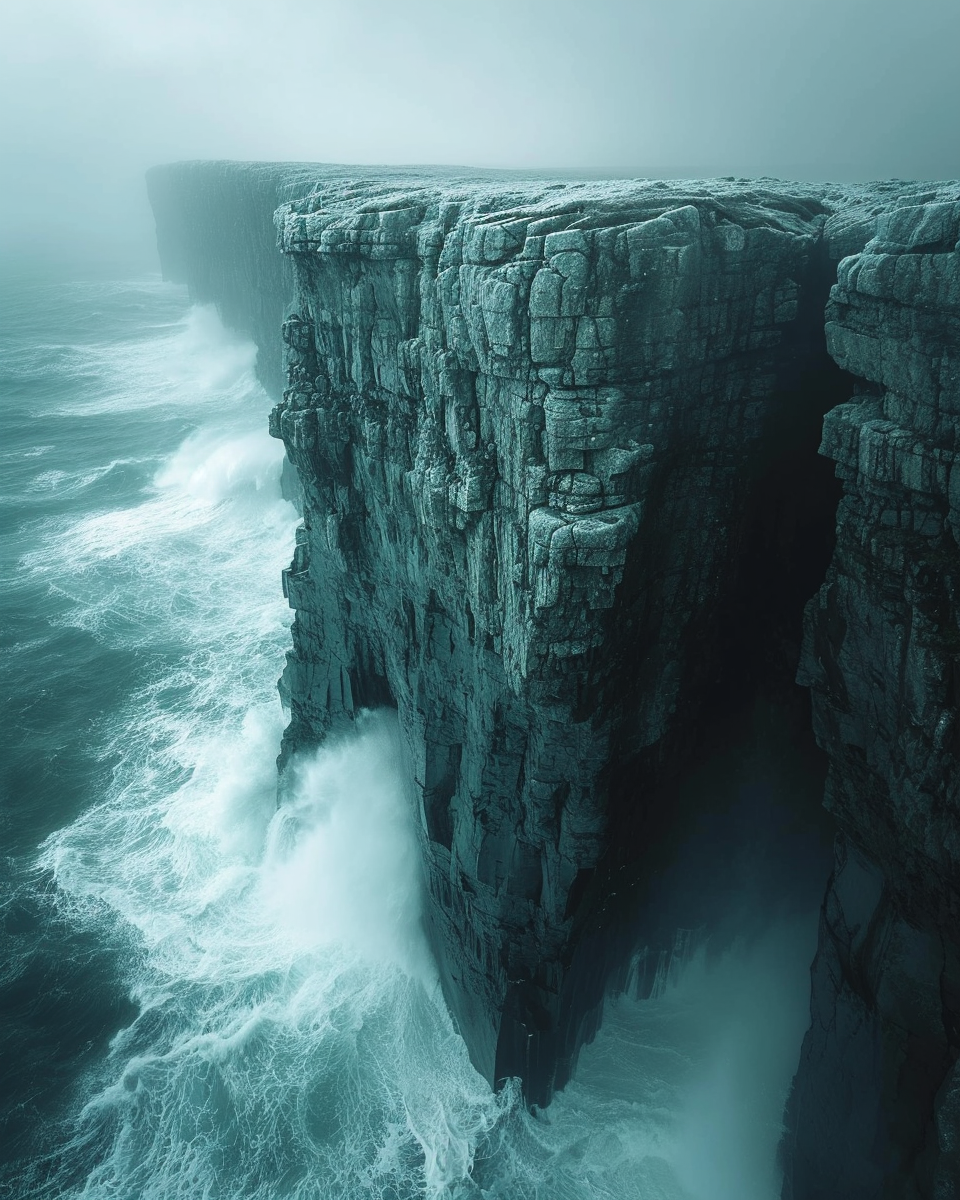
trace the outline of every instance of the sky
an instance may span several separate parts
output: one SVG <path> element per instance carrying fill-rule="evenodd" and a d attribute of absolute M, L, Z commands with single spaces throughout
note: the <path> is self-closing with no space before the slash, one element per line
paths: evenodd
<path fill-rule="evenodd" d="M 191 0 L 0 0 L 0 251 L 52 256 L 93 253 L 153 260 L 152 228 L 142 176 L 153 163 L 192 158 L 287 160 L 368 164 L 427 163 L 665 177 L 765 174 L 797 179 L 960 178 L 960 0 Z"/>

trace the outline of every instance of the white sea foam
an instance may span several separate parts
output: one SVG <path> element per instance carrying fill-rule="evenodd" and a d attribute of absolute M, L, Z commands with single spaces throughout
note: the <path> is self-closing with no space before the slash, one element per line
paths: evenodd
<path fill-rule="evenodd" d="M 355 739 L 328 746 L 292 768 L 295 778 L 291 793 L 272 824 L 267 844 L 263 901 L 279 927 L 305 947 L 332 944 L 352 947 L 373 961 L 394 962 L 432 986 L 436 980 L 422 927 L 422 888 L 419 847 L 413 816 L 414 804 L 397 728 L 383 713 L 366 718 Z"/>
<path fill-rule="evenodd" d="M 81 401 L 71 395 L 68 404 L 54 404 L 50 410 L 72 416 L 91 416 L 114 413 L 121 414 L 160 407 L 164 409 L 186 409 L 194 413 L 207 408 L 221 408 L 225 401 L 241 404 L 260 391 L 253 374 L 257 353 L 255 345 L 224 327 L 213 306 L 193 306 L 182 320 L 155 328 L 150 337 L 69 347 L 71 375 L 97 375 L 101 385 Z M 42 356 L 63 347 L 39 347 Z M 166 293 L 170 285 L 156 284 L 153 289 Z"/>
<path fill-rule="evenodd" d="M 40 492 L 56 492 L 63 496 L 77 494 L 107 476 L 117 468 L 135 464 L 145 460 L 129 458 L 113 460 L 93 470 L 74 472 L 59 470 L 44 471 L 34 476 L 31 487 Z"/>
<path fill-rule="evenodd" d="M 164 462 L 139 502 L 52 526 L 24 564 L 72 599 L 71 621 L 110 643 L 155 655 L 156 669 L 113 728 L 106 754 L 118 764 L 110 795 L 47 843 L 42 854 L 76 920 L 96 925 L 108 912 L 130 931 L 129 983 L 141 1013 L 111 1044 L 107 1083 L 92 1085 L 65 1151 L 72 1173 L 57 1194 L 90 1198 L 312 1200 L 461 1196 L 563 1200 L 774 1200 L 778 1122 L 803 1019 L 788 1002 L 805 967 L 794 930 L 739 948 L 712 965 L 697 957 L 652 1002 L 618 1001 L 582 1059 L 576 1080 L 538 1117 L 525 1112 L 512 1085 L 496 1097 L 471 1066 L 439 996 L 422 928 L 422 880 L 407 768 L 395 722 L 385 714 L 369 715 L 348 738 L 294 763 L 290 796 L 278 812 L 274 763 L 283 722 L 274 687 L 290 634 L 277 576 L 291 549 L 294 515 L 279 493 L 280 448 L 262 433 L 266 400 L 252 378 L 252 350 L 222 332 L 208 311 L 194 312 L 185 325 L 123 348 L 110 367 L 128 381 L 108 386 L 102 403 L 119 415 L 144 401 L 197 413 L 199 425 Z"/>
<path fill-rule="evenodd" d="M 66 528 L 53 526 L 24 564 L 74 600 L 70 620 L 114 644 L 165 651 L 153 681 L 132 699 L 106 750 L 120 760 L 113 794 L 47 842 L 43 855 L 77 921 L 102 921 L 105 906 L 131 930 L 131 988 L 142 1014 L 112 1045 L 117 1081 L 89 1097 L 73 1139 L 74 1154 L 94 1160 L 79 1195 L 148 1197 L 438 1195 L 467 1173 L 477 1141 L 497 1120 L 504 1106 L 472 1069 L 440 999 L 422 927 L 420 864 L 411 801 L 397 730 L 385 715 L 370 715 L 354 736 L 294 763 L 289 801 L 277 812 L 275 762 L 282 724 L 275 684 L 287 643 L 290 614 L 279 592 L 279 570 L 292 549 L 293 511 L 279 495 L 281 448 L 262 431 L 266 400 L 250 376 L 251 355 L 235 354 L 228 339 L 227 362 L 190 385 L 209 389 L 198 408 L 208 419 L 163 463 L 139 503 L 82 517 Z M 187 330 L 211 329 L 208 313 Z"/>
<path fill-rule="evenodd" d="M 248 716 L 237 733 L 197 747 L 196 769 L 172 796 L 148 785 L 136 796 L 128 792 L 52 840 L 45 853 L 65 894 L 77 905 L 106 903 L 139 932 L 133 987 L 142 1016 L 113 1042 L 118 1080 L 88 1100 L 76 1138 L 79 1147 L 117 1127 L 108 1152 L 91 1172 L 82 1194 L 175 1197 L 212 1194 L 282 1197 L 410 1195 L 440 1196 L 468 1171 L 478 1140 L 498 1119 L 502 1105 L 475 1074 L 437 994 L 421 929 L 419 868 L 394 721 L 376 714 L 362 722 L 355 737 L 306 760 L 288 805 L 276 812 L 275 783 L 263 769 L 264 750 L 276 750 L 276 730 L 261 713 Z"/>

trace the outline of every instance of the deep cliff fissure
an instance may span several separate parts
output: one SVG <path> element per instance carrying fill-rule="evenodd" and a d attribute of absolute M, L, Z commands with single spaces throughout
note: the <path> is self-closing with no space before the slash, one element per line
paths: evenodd
<path fill-rule="evenodd" d="M 820 807 L 828 762 L 814 741 L 808 694 L 794 682 L 802 638 L 804 607 L 824 577 L 835 544 L 835 519 L 841 491 L 830 464 L 818 455 L 823 414 L 851 397 L 854 382 L 827 354 L 821 316 L 836 270 L 824 251 L 813 263 L 801 291 L 796 327 L 783 349 L 783 360 L 762 432 L 739 482 L 743 488 L 736 531 L 730 542 L 728 585 L 696 637 L 703 654 L 679 689 L 684 704 L 671 733 L 648 752 L 622 754 L 614 745 L 606 774 L 609 833 L 607 854 L 583 872 L 572 908 L 578 915 L 575 997 L 555 1084 L 561 1086 L 574 1064 L 578 1048 L 601 1019 L 604 994 L 624 985 L 644 996 L 654 988 L 675 945 L 689 945 L 677 931 L 689 930 L 718 949 L 732 933 L 742 934 L 752 921 L 738 905 L 736 930 L 720 898 L 741 889 L 758 911 L 760 924 L 814 880 L 822 886 L 834 824 Z M 635 691 L 645 647 L 626 644 L 619 649 L 620 687 L 627 698 Z M 690 845 L 706 822 L 711 842 L 708 858 L 691 858 Z M 625 597 L 642 597 L 644 583 L 627 569 L 621 586 Z"/>
<path fill-rule="evenodd" d="M 648 990 L 678 927 L 729 935 L 709 896 L 723 873 L 690 855 L 705 822 L 718 852 L 758 839 L 774 866 L 758 894 L 766 904 L 789 876 L 825 879 L 827 841 L 841 830 L 814 969 L 813 1016 L 789 1109 L 785 1196 L 849 1196 L 954 1195 L 957 1024 L 955 719 L 957 670 L 953 458 L 959 390 L 956 381 L 958 191 L 887 184 L 847 189 L 742 181 L 582 184 L 417 173 L 190 163 L 152 173 L 165 268 L 257 339 L 275 395 L 278 354 L 268 325 L 285 313 L 287 385 L 270 421 L 299 474 L 304 518 L 284 587 L 296 615 L 282 690 L 292 713 L 283 754 L 314 744 L 364 706 L 396 706 L 415 779 L 431 905 L 428 920 L 447 999 L 477 1066 L 492 1082 L 519 1074 L 530 1102 L 543 1105 L 567 1079 L 612 987 Z M 268 267 L 263 220 L 275 204 L 282 257 Z M 229 235 L 206 236 L 223 207 L 235 215 Z"/>

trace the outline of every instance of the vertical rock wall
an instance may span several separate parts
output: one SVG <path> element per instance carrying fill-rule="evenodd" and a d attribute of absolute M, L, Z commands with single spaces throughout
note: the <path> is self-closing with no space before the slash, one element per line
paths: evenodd
<path fill-rule="evenodd" d="M 844 485 L 833 566 L 808 612 L 800 680 L 812 690 L 817 738 L 831 760 L 826 802 L 843 829 L 822 915 L 812 1014 L 787 1119 L 785 1194 L 791 1200 L 951 1198 L 960 1194 L 958 891 L 958 522 L 960 482 L 954 462 L 960 407 L 959 191 L 894 183 L 853 190 L 729 184 L 579 186 L 357 169 L 208 163 L 158 168 L 149 178 L 164 271 L 257 340 L 267 390 L 281 394 L 278 328 L 286 311 L 287 387 L 271 422 L 296 463 L 305 495 L 304 522 L 284 585 L 297 614 L 283 689 L 292 714 L 283 754 L 314 744 L 363 705 L 396 704 L 405 731 L 422 823 L 434 935 L 447 996 L 478 1066 L 492 1079 L 520 1073 L 530 1098 L 543 1103 L 565 1078 L 623 953 L 612 912 L 673 822 L 662 788 L 692 748 L 704 696 L 769 658 L 762 622 L 802 583 L 776 530 L 757 543 L 776 440 L 855 390 L 826 420 L 823 445 Z M 822 369 L 822 307 L 833 265 L 846 254 L 827 313 L 827 340 L 843 377 Z M 274 246 L 273 207 L 310 192 L 280 212 L 281 259 Z M 781 488 L 812 486 L 802 470 Z M 792 632 L 775 653 L 791 658 Z"/>
<path fill-rule="evenodd" d="M 815 733 L 831 759 L 825 801 L 844 831 L 822 915 L 820 947 L 814 967 L 812 1019 L 791 1103 L 786 1196 L 803 1199 L 960 1196 L 960 866 L 960 463 L 956 458 L 960 426 L 960 189 L 951 203 L 932 195 L 880 217 L 876 236 L 861 254 L 843 259 L 827 311 L 827 343 L 837 362 L 859 379 L 856 397 L 828 414 L 822 452 L 832 458 L 844 485 L 836 552 L 824 586 L 808 608 L 801 680 L 813 690 Z"/>
<path fill-rule="evenodd" d="M 607 187 L 525 193 L 329 188 L 279 211 L 281 246 L 297 271 L 297 316 L 286 323 L 290 383 L 271 421 L 298 470 L 305 494 L 304 525 L 285 589 L 297 613 L 283 689 L 291 710 L 287 750 L 312 744 L 361 705 L 390 702 L 399 708 L 422 812 L 433 933 L 447 995 L 478 1068 L 492 1080 L 520 1074 L 531 1099 L 543 1103 L 567 1077 L 577 1048 L 592 1026 L 612 962 L 585 947 L 585 930 L 601 926 L 609 895 L 591 884 L 599 864 L 639 858 L 644 847 L 610 847 L 610 798 L 614 790 L 634 832 L 690 736 L 706 683 L 717 670 L 718 618 L 737 573 L 751 472 L 778 406 L 798 402 L 801 292 L 823 274 L 819 198 L 769 193 L 674 196 L 657 186 Z"/>
<path fill-rule="evenodd" d="M 226 325 L 249 336 L 258 346 L 257 371 L 269 394 L 279 396 L 283 386 L 282 347 L 279 330 L 293 290 L 292 271 L 276 250 L 273 214 L 283 198 L 309 187 L 317 168 L 292 164 L 266 164 L 187 162 L 154 168 L 147 173 L 147 187 L 157 226 L 158 249 L 165 280 L 188 284 L 192 301 L 216 305 Z"/>

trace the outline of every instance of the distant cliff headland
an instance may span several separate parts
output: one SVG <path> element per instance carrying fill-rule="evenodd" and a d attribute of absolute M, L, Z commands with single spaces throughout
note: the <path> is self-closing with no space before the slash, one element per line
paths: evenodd
<path fill-rule="evenodd" d="M 661 961 L 650 895 L 663 855 L 691 826 L 681 784 L 726 711 L 763 700 L 797 744 L 819 744 L 825 803 L 838 829 L 813 973 L 812 1016 L 789 1105 L 784 1150 L 787 1200 L 955 1196 L 960 1172 L 960 391 L 960 184 L 800 185 L 767 180 L 585 182 L 472 173 L 206 162 L 157 167 L 147 175 L 164 272 L 258 343 L 260 377 L 276 402 L 270 424 L 297 470 L 304 517 L 284 587 L 297 616 L 281 690 L 291 715 L 281 763 L 370 705 L 397 708 L 418 798 L 433 940 L 447 999 L 477 1067 L 492 1082 L 520 1075 L 530 1102 L 546 1105 L 600 1020 L 604 994 L 626 983 L 649 992 Z"/>

